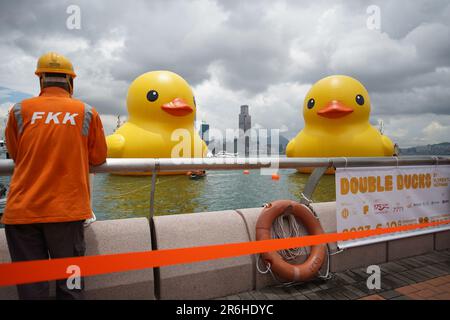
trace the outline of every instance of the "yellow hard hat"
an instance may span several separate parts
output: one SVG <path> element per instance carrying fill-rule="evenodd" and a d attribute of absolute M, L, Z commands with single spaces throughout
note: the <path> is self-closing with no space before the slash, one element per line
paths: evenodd
<path fill-rule="evenodd" d="M 39 76 L 43 73 L 58 73 L 70 75 L 75 79 L 76 75 L 73 69 L 73 66 L 69 59 L 57 53 L 53 52 L 48 52 L 40 57 L 37 63 L 37 67 L 35 73 L 35 74 Z"/>

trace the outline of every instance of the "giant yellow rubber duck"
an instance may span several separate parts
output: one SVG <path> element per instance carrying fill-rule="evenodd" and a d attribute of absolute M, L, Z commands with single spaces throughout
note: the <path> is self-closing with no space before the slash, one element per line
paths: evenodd
<path fill-rule="evenodd" d="M 106 138 L 108 149 L 108 158 L 145 158 L 202 157 L 206 154 L 207 148 L 205 143 L 200 137 L 194 126 L 196 111 L 196 102 L 192 91 L 188 83 L 181 76 L 169 71 L 152 71 L 139 76 L 130 85 L 127 96 L 128 120 L 111 135 Z M 164 172 L 161 174 L 181 174 L 185 172 Z"/>
<path fill-rule="evenodd" d="M 389 156 L 394 155 L 394 146 L 393 142 L 370 124 L 369 119 L 371 108 L 369 95 L 365 87 L 357 80 L 351 77 L 342 75 L 332 75 L 324 78 L 315 83 L 307 94 L 304 101 L 303 110 L 305 125 L 295 138 L 288 143 L 285 154 L 289 157 L 366 157 Z"/>

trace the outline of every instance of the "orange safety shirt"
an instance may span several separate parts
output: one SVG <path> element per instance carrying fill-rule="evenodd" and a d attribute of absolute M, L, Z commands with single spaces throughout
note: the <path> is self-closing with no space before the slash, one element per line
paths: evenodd
<path fill-rule="evenodd" d="M 28 99 L 14 105 L 10 111 L 5 134 L 8 152 L 15 163 L 15 167 L 2 220 L 3 224 L 22 224 L 62 222 L 84 220 L 91 217 L 89 173 L 89 164 L 94 165 L 102 164 L 106 160 L 107 148 L 101 119 L 95 109 L 84 103 L 71 97 L 68 92 L 61 88 L 55 87 L 44 88 L 39 97 Z"/>

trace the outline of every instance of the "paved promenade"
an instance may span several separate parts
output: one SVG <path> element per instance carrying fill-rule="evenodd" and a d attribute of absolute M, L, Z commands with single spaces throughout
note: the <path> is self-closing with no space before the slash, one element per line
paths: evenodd
<path fill-rule="evenodd" d="M 366 268 L 360 268 L 334 273 L 332 279 L 327 281 L 319 280 L 287 287 L 275 286 L 231 296 L 221 298 L 221 299 L 238 300 L 352 300 L 360 299 L 365 300 L 408 300 L 415 299 L 450 300 L 450 250 L 436 251 L 422 255 L 385 263 L 379 265 L 381 269 L 381 290 L 369 290 L 366 285 L 367 277 Z"/>

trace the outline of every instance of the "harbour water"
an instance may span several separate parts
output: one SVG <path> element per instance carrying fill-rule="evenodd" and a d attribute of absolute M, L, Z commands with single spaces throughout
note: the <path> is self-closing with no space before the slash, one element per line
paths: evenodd
<path fill-rule="evenodd" d="M 299 200 L 309 175 L 297 173 L 294 169 L 279 170 L 280 180 L 272 180 L 270 175 L 261 175 L 259 170 L 250 170 L 250 174 L 246 175 L 241 170 L 225 171 L 208 171 L 207 177 L 197 180 L 192 180 L 187 176 L 183 175 L 173 176 L 158 176 L 155 195 L 155 215 L 164 215 L 199 212 L 204 212 L 242 208 L 259 207 L 268 202 L 279 199 L 288 199 Z M 116 219 L 149 216 L 150 203 L 151 176 L 121 176 L 109 174 L 97 174 L 94 179 L 93 208 L 98 220 Z M 334 175 L 323 176 L 313 196 L 313 201 L 335 201 L 335 190 Z M 10 178 L 9 176 L 0 177 L 0 182 L 8 186 Z"/>
<path fill-rule="evenodd" d="M 279 199 L 289 199 L 298 200 L 310 175 L 297 173 L 294 169 L 279 170 L 280 180 L 272 180 L 270 175 L 261 175 L 259 170 L 250 170 L 250 174 L 246 175 L 241 171 L 209 171 L 205 178 L 198 180 L 192 180 L 183 175 L 175 176 L 158 176 L 155 195 L 155 215 L 162 215 L 223 210 L 242 208 L 259 207 L 268 202 Z M 98 219 L 114 219 L 144 216 L 148 216 L 151 185 L 151 177 L 139 177 L 121 176 L 106 174 L 97 174 L 94 180 L 94 187 L 93 206 Z M 335 201 L 334 175 L 323 176 L 313 197 L 313 201 Z"/>

